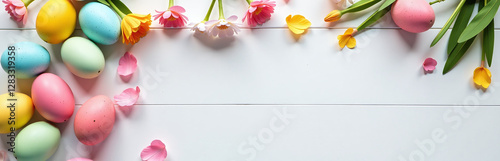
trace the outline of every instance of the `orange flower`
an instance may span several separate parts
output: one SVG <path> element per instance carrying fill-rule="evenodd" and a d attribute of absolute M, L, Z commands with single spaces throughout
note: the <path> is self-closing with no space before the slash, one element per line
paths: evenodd
<path fill-rule="evenodd" d="M 134 44 L 138 42 L 142 37 L 146 36 L 150 28 L 151 22 L 152 22 L 150 14 L 146 15 L 136 14 L 131 13 L 122 18 L 121 27 L 122 32 L 123 40 L 122 42 L 128 44 Z"/>
<path fill-rule="evenodd" d="M 334 10 L 330 12 L 324 19 L 325 22 L 333 22 L 337 21 L 341 18 L 342 14 L 341 11 L 337 10 Z"/>
<path fill-rule="evenodd" d="M 356 45 L 356 39 L 352 36 L 358 31 L 352 28 L 348 28 L 343 35 L 340 35 L 337 37 L 339 41 L 339 44 L 340 48 L 344 48 L 346 46 L 351 49 L 353 49 Z"/>

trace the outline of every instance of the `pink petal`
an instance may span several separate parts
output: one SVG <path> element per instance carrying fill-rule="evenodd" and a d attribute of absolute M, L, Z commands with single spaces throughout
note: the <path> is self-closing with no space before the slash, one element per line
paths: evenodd
<path fill-rule="evenodd" d="M 127 89 L 122 92 L 121 94 L 113 96 L 116 103 L 117 104 L 120 106 L 124 107 L 126 106 L 130 106 L 134 105 L 137 101 L 139 97 L 140 89 L 137 85 L 136 89 L 130 88 Z"/>
<path fill-rule="evenodd" d="M 85 158 L 75 158 L 67 160 L 68 161 L 93 161 L 93 160 Z"/>
<path fill-rule="evenodd" d="M 435 66 L 437 65 L 437 61 L 435 59 L 431 58 L 427 58 L 427 60 L 426 58 L 423 64 L 423 67 L 426 72 L 433 72 L 431 71 L 435 70 Z"/>
<path fill-rule="evenodd" d="M 232 22 L 236 21 L 238 17 L 235 15 L 233 15 L 228 18 L 225 20 Z"/>
<path fill-rule="evenodd" d="M 119 75 L 124 76 L 128 76 L 134 73 L 137 67 L 137 61 L 136 57 L 131 54 L 130 52 L 126 52 L 120 59 L 119 61 L 119 65 L 117 71 Z"/>
<path fill-rule="evenodd" d="M 186 12 L 184 8 L 180 6 L 175 5 L 175 6 L 170 7 L 169 10 L 179 13 L 182 13 Z"/>
<path fill-rule="evenodd" d="M 155 140 L 153 141 L 152 141 L 151 145 L 145 148 L 141 153 L 141 157 L 143 161 L 164 161 L 167 156 L 167 152 L 165 146 L 165 144 L 159 140 Z"/>

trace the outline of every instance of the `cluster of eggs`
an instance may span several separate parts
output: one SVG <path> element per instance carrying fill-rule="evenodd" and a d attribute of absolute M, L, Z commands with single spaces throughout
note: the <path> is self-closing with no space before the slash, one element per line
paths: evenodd
<path fill-rule="evenodd" d="M 51 58 L 49 52 L 41 45 L 30 42 L 19 42 L 3 52 L 0 61 L 2 67 L 7 73 L 12 65 L 9 52 L 15 51 L 15 77 L 21 79 L 32 78 L 36 77 L 31 87 L 31 97 L 22 93 L 16 93 L 12 96 L 8 93 L 0 95 L 0 105 L 6 106 L 10 104 L 9 100 L 16 99 L 14 124 L 8 124 L 11 113 L 10 108 L 0 108 L 0 133 L 12 133 L 12 128 L 19 129 L 26 125 L 31 119 L 35 110 L 46 120 L 32 123 L 22 129 L 18 134 L 15 141 L 16 149 L 15 157 L 19 160 L 45 160 L 51 157 L 58 147 L 61 136 L 61 132 L 55 125 L 69 120 L 73 115 L 75 107 L 75 100 L 72 90 L 64 80 L 55 74 L 44 73 L 49 67 Z M 120 19 L 109 7 L 97 2 L 89 2 L 79 11 L 78 18 L 82 30 L 87 38 L 81 37 L 70 37 L 75 29 L 77 17 L 75 8 L 69 0 L 50 0 L 43 5 L 36 19 L 36 30 L 41 39 L 50 44 L 56 44 L 63 43 L 61 49 L 61 58 L 66 67 L 76 76 L 87 79 L 95 78 L 101 74 L 105 65 L 105 61 L 103 53 L 95 43 L 106 45 L 114 44 L 120 36 Z M 92 98 L 87 101 L 80 107 L 75 116 L 74 125 L 75 134 L 79 141 L 86 145 L 94 145 L 103 141 L 110 133 L 113 127 L 115 119 L 115 112 L 113 101 L 106 96 L 99 95 Z"/>

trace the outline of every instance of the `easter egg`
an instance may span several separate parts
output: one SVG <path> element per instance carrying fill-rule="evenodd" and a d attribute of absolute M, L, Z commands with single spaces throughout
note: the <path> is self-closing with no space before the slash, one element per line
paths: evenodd
<path fill-rule="evenodd" d="M 75 134 L 80 142 L 86 145 L 95 145 L 101 142 L 106 139 L 111 132 L 113 128 L 115 120 L 115 111 L 113 101 L 108 97 L 103 95 L 99 95 L 91 98 L 84 103 L 80 108 L 75 116 L 74 127 Z"/>
<path fill-rule="evenodd" d="M 87 39 L 80 37 L 72 37 L 63 43 L 61 51 L 61 56 L 64 63 L 69 70 L 75 75 L 79 77 L 89 79 L 97 77 L 103 71 L 105 64 L 105 60 L 103 54 L 99 48 L 91 41 Z"/>
<path fill-rule="evenodd" d="M 15 71 L 16 78 L 31 78 L 36 76 L 44 72 L 49 67 L 50 61 L 50 55 L 48 51 L 42 46 L 38 44 L 31 42 L 20 42 L 8 47 L 3 53 L 1 57 L 1 65 L 4 71 L 10 74 Z M 11 72 L 8 71 L 11 70 Z"/>
<path fill-rule="evenodd" d="M 72 92 L 70 88 L 65 81 L 56 75 L 49 73 L 44 73 L 37 77 L 32 84 L 32 88 L 31 92 L 34 106 L 39 113 L 46 119 L 52 122 L 61 123 L 67 121 L 72 115 L 74 111 L 75 103 L 74 97 Z"/>
<path fill-rule="evenodd" d="M 95 2 L 90 2 L 81 9 L 79 13 L 79 22 L 83 32 L 88 38 L 96 43 L 106 45 L 110 45 L 116 42 L 119 38 L 121 29 L 120 28 L 120 20 L 113 10 L 112 10 L 107 6 L 101 3 Z"/>
<path fill-rule="evenodd" d="M 32 118 L 34 111 L 33 103 L 30 97 L 22 93 L 15 92 L 13 98 L 7 93 L 0 95 L 0 133 L 10 133 L 11 127 L 15 128 L 12 131 L 14 131 L 22 127 Z"/>
<path fill-rule="evenodd" d="M 395 24 L 404 30 L 409 32 L 416 33 L 420 33 L 429 30 L 433 26 L 435 19 L 435 14 L 433 9 L 430 5 L 426 0 L 398 0 L 392 4 L 391 15 Z"/>
<path fill-rule="evenodd" d="M 22 129 L 17 136 L 15 142 L 15 151 L 14 155 L 16 156 L 18 161 L 44 161 L 50 158 L 56 151 L 58 147 L 60 141 L 61 135 L 59 129 L 48 123 L 44 121 L 40 121 L 31 124 Z"/>
<path fill-rule="evenodd" d="M 68 38 L 73 32 L 75 28 L 76 22 L 76 11 L 72 4 L 70 0 L 50 0 L 44 4 L 40 10 L 37 16 L 36 23 L 36 30 L 41 39 L 49 43 L 53 44 L 57 44 L 62 42 Z"/>

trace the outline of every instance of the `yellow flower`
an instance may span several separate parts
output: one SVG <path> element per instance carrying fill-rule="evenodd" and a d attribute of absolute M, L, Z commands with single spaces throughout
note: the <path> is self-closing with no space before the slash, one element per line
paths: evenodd
<path fill-rule="evenodd" d="M 352 36 L 358 31 L 352 28 L 348 28 L 343 35 L 340 35 L 337 37 L 339 41 L 339 44 L 340 48 L 344 48 L 347 45 L 348 48 L 353 49 L 356 45 L 356 39 Z"/>
<path fill-rule="evenodd" d="M 151 22 L 152 22 L 150 14 L 146 15 L 136 14 L 131 13 L 122 18 L 121 27 L 123 39 L 123 43 L 130 44 L 128 43 L 134 44 L 138 42 L 142 37 L 146 36 L 150 28 Z"/>
<path fill-rule="evenodd" d="M 337 21 L 341 18 L 342 14 L 339 10 L 334 10 L 330 12 L 324 19 L 325 22 L 333 22 Z"/>
<path fill-rule="evenodd" d="M 289 15 L 286 19 L 287 24 L 290 30 L 295 34 L 301 34 L 305 32 L 311 25 L 311 22 L 304 17 L 305 16 L 299 15 L 294 15 L 292 18 L 292 15 Z"/>
<path fill-rule="evenodd" d="M 487 89 L 491 83 L 491 75 L 490 71 L 486 68 L 482 67 L 479 67 L 474 70 L 473 80 L 475 84 L 484 88 L 485 89 Z"/>

